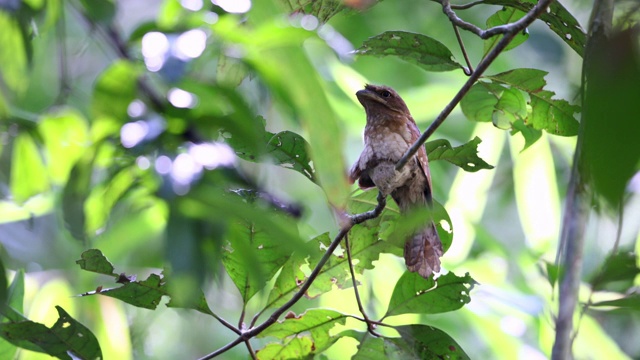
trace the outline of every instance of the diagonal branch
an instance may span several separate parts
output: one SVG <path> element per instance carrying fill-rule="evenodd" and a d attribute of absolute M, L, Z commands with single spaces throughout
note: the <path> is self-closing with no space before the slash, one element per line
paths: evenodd
<path fill-rule="evenodd" d="M 259 325 L 244 332 L 237 338 L 223 347 L 199 359 L 200 360 L 211 359 L 226 352 L 237 345 L 254 337 L 276 322 L 280 316 L 303 297 L 324 266 L 343 239 L 348 233 L 352 227 L 363 222 L 376 217 L 380 215 L 386 206 L 386 198 L 379 193 L 377 206 L 373 210 L 360 214 L 356 214 L 348 217 L 350 221 L 344 225 L 329 246 L 320 260 L 307 279 L 289 301 L 274 311 L 269 318 Z"/>
<path fill-rule="evenodd" d="M 398 162 L 395 169 L 401 169 L 416 153 L 425 142 L 444 121 L 489 66 L 506 47 L 520 31 L 522 31 L 527 27 L 544 12 L 553 0 L 540 0 L 526 15 L 516 22 L 497 27 L 501 29 L 500 32 L 493 33 L 493 30 L 491 36 L 498 34 L 504 34 L 504 36 L 497 44 L 478 65 L 475 71 L 468 79 L 451 101 L 445 107 L 438 116 L 425 131 L 421 136 L 409 149 Z M 442 0 L 443 8 L 446 14 L 448 9 L 455 15 L 451 9 L 448 0 Z M 466 27 L 452 19 L 452 22 L 464 29 Z"/>

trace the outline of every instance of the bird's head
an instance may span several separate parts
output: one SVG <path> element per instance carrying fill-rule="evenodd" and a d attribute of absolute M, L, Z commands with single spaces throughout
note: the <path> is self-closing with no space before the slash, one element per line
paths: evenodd
<path fill-rule="evenodd" d="M 375 120 L 380 117 L 389 117 L 394 118 L 400 116 L 411 116 L 407 106 L 401 97 L 391 88 L 387 86 L 382 86 L 367 84 L 364 89 L 358 91 L 356 95 L 359 101 L 365 109 L 367 115 L 367 119 L 376 121 Z"/>

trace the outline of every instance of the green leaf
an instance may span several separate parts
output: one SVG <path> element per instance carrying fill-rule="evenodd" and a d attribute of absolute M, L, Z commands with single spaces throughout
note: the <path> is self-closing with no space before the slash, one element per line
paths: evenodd
<path fill-rule="evenodd" d="M 514 122 L 525 119 L 527 115 L 527 111 L 526 102 L 522 92 L 516 89 L 510 88 L 505 90 L 495 106 L 495 109 L 492 116 L 493 125 L 499 129 L 508 130 L 512 128 Z"/>
<path fill-rule="evenodd" d="M 282 242 L 280 238 L 275 238 L 271 236 L 252 221 L 238 220 L 230 224 L 227 235 L 228 245 L 223 249 L 222 260 L 227 272 L 238 289 L 245 303 L 262 288 L 266 285 L 267 281 L 271 279 L 287 260 L 291 254 L 291 248 Z"/>
<path fill-rule="evenodd" d="M 392 295 L 387 312 L 385 316 L 397 315 L 410 313 L 429 314 L 441 313 L 456 310 L 470 302 L 469 292 L 475 284 L 475 281 L 470 277 L 468 273 L 463 277 L 458 277 L 454 273 L 450 272 L 433 280 L 433 278 L 425 279 L 418 274 L 406 271 L 403 275 L 397 282 Z"/>
<path fill-rule="evenodd" d="M 461 348 L 452 338 L 441 330 L 427 325 L 410 325 L 393 327 L 400 333 L 401 338 L 378 337 L 373 337 L 368 333 L 361 333 L 351 330 L 341 333 L 340 336 L 350 336 L 360 341 L 357 352 L 352 359 L 363 360 L 377 360 L 400 359 L 416 360 L 429 359 L 445 359 L 462 360 L 469 359 L 468 355 Z"/>
<path fill-rule="evenodd" d="M 469 142 L 460 146 L 453 148 L 448 140 L 440 139 L 428 142 L 425 145 L 429 160 L 430 161 L 441 160 L 445 160 L 460 167 L 466 171 L 473 172 L 483 169 L 493 169 L 493 167 L 477 156 L 477 146 L 481 143 L 481 139 L 476 137 Z"/>
<path fill-rule="evenodd" d="M 640 294 L 634 293 L 621 298 L 620 299 L 604 301 L 593 303 L 590 305 L 596 307 L 601 307 L 608 306 L 631 310 L 640 311 Z"/>
<path fill-rule="evenodd" d="M 640 269 L 637 265 L 637 256 L 634 252 L 627 250 L 621 250 L 616 253 L 608 256 L 603 265 L 594 276 L 592 276 L 589 282 L 594 290 L 596 291 L 605 289 L 609 283 L 621 281 L 627 282 L 630 287 L 639 272 L 640 274 Z"/>
<path fill-rule="evenodd" d="M 503 9 L 499 10 L 488 18 L 486 22 L 487 28 L 508 24 L 516 21 L 522 18 L 526 13 L 513 8 L 504 7 Z M 510 50 L 520 45 L 526 41 L 529 36 L 528 32 L 521 32 L 515 36 L 511 42 L 507 46 L 504 51 Z M 485 40 L 484 41 L 484 57 L 495 47 L 498 42 L 502 39 L 503 35 L 498 35 Z"/>
<path fill-rule="evenodd" d="M 636 52 L 629 50 L 637 48 L 637 34 L 630 30 L 614 33 L 609 39 L 594 46 L 594 50 L 585 55 L 585 79 L 587 83 L 584 102 L 589 105 L 585 109 L 582 120 L 584 124 L 584 162 L 587 166 L 593 181 L 596 193 L 600 195 L 612 209 L 618 209 L 628 190 L 629 181 L 640 168 L 640 147 L 637 142 L 640 137 L 640 127 L 637 120 L 640 113 L 640 58 Z"/>
<path fill-rule="evenodd" d="M 291 345 L 291 337 L 302 337 L 309 336 L 312 342 L 313 346 L 311 350 L 308 354 L 316 354 L 322 352 L 339 339 L 335 336 L 330 336 L 329 332 L 338 324 L 344 325 L 348 316 L 336 311 L 327 309 L 310 309 L 298 317 L 291 314 L 286 316 L 285 320 L 277 322 L 258 335 L 258 337 L 267 337 L 272 336 L 282 340 L 282 346 L 284 350 Z"/>
<path fill-rule="evenodd" d="M 313 15 L 322 23 L 326 23 L 329 19 L 342 11 L 346 8 L 342 0 L 312 0 L 308 1 L 288 0 L 278 0 L 281 2 L 289 6 L 291 13 L 301 13 Z"/>
<path fill-rule="evenodd" d="M 23 202 L 35 195 L 45 192 L 49 190 L 49 181 L 47 172 L 37 147 L 32 137 L 27 133 L 20 133 L 14 141 L 13 152 L 11 175 L 11 192 L 14 198 L 18 202 Z"/>
<path fill-rule="evenodd" d="M 64 109 L 43 116 L 38 125 L 38 131 L 43 140 L 47 150 L 46 157 L 49 170 L 53 182 L 61 184 L 67 181 L 70 171 L 74 164 L 83 154 L 89 143 L 89 130 L 86 121 L 78 111 L 71 109 Z"/>
<path fill-rule="evenodd" d="M 276 164 L 285 167 L 290 168 L 304 175 L 311 180 L 315 182 L 314 170 L 311 159 L 307 152 L 309 145 L 303 137 L 295 133 L 288 131 L 283 131 L 276 134 L 267 133 L 267 136 L 272 135 L 267 144 L 267 153 L 276 160 Z"/>
<path fill-rule="evenodd" d="M 525 144 L 522 150 L 523 151 L 533 144 L 539 139 L 540 139 L 542 135 L 542 131 L 533 128 L 526 125 L 523 120 L 518 120 L 512 123 L 513 128 L 510 135 L 515 135 L 517 132 L 521 133 L 525 141 Z"/>
<path fill-rule="evenodd" d="M 85 251 L 81 254 L 81 258 L 75 262 L 84 270 L 101 274 L 113 276 L 118 276 L 114 271 L 114 267 L 111 262 L 107 259 L 101 251 L 97 249 L 90 249 Z"/>
<path fill-rule="evenodd" d="M 93 295 L 96 293 L 118 299 L 134 306 L 154 310 L 160 302 L 162 296 L 167 295 L 166 284 L 164 280 L 160 275 L 154 274 L 150 274 L 146 280 L 140 281 L 133 281 L 125 283 L 123 286 L 115 288 L 107 289 L 85 294 L 88 295 Z"/>
<path fill-rule="evenodd" d="M 308 337 L 294 337 L 286 345 L 273 343 L 267 345 L 256 353 L 257 358 L 260 360 L 273 360 L 296 359 L 305 358 L 307 355 L 312 353 L 313 344 L 311 339 Z"/>
<path fill-rule="evenodd" d="M 64 224 L 74 238 L 83 242 L 87 239 L 86 223 L 85 204 L 91 190 L 91 181 L 93 173 L 94 155 L 94 151 L 90 151 L 72 167 L 69 177 L 69 181 L 64 186 L 62 197 L 62 205 Z"/>
<path fill-rule="evenodd" d="M 577 134 L 579 125 L 573 114 L 580 111 L 580 107 L 570 104 L 564 100 L 556 100 L 551 98 L 556 94 L 542 89 L 546 84 L 544 77 L 547 73 L 543 71 L 535 69 L 515 69 L 510 71 L 485 77 L 495 82 L 500 83 L 525 92 L 529 95 L 530 99 L 531 113 L 525 120 L 525 124 L 529 125 L 538 130 L 544 130 L 554 135 L 567 136 L 573 136 Z"/>
<path fill-rule="evenodd" d="M 229 57 L 223 54 L 218 57 L 218 61 L 216 73 L 216 83 L 232 87 L 236 87 L 239 86 L 243 79 L 248 76 L 248 67 L 241 61 L 237 59 Z"/>
<path fill-rule="evenodd" d="M 28 72 L 28 55 L 30 51 L 31 42 L 28 38 L 27 31 L 21 28 L 20 22 L 8 12 L 0 11 L 0 43 L 0 63 L 2 66 L 0 69 L 0 77 L 9 89 L 19 94 L 23 93 L 27 89 L 29 81 Z"/>
<path fill-rule="evenodd" d="M 417 65 L 428 71 L 449 71 L 463 68 L 458 62 L 454 60 L 453 55 L 447 47 L 438 41 L 434 39 L 424 35 L 400 31 L 388 31 L 379 35 L 372 37 L 365 41 L 357 51 L 358 55 L 387 56 L 392 55 L 397 56 L 406 61 Z"/>
<path fill-rule="evenodd" d="M 581 56 L 583 55 L 586 42 L 586 35 L 578 22 L 569 11 L 566 10 L 561 3 L 557 1 L 553 1 L 549 6 L 549 10 L 541 14 L 539 18 L 542 21 L 578 54 Z M 528 12 L 538 2 L 534 0 L 484 0 L 483 3 L 488 4 L 506 6 L 514 8 L 524 12 Z"/>
<path fill-rule="evenodd" d="M 101 350 L 97 340 L 91 331 L 71 317 L 65 310 L 58 306 L 55 306 L 59 314 L 59 318 L 53 326 L 49 328 L 42 324 L 30 321 L 26 321 L 0 324 L 0 336 L 6 340 L 18 346 L 22 346 L 26 341 L 39 347 L 39 351 L 61 359 L 72 359 L 69 353 L 75 354 L 74 358 L 91 359 L 97 359 L 102 358 Z"/>
<path fill-rule="evenodd" d="M 468 355 L 464 352 L 459 344 L 443 331 L 433 327 L 425 325 L 409 325 L 407 326 L 399 326 L 394 328 L 401 334 L 401 340 L 391 340 L 396 344 L 403 347 L 406 346 L 410 349 L 417 355 L 416 359 L 439 359 L 462 360 L 469 359 Z"/>
<path fill-rule="evenodd" d="M 308 242 L 317 250 L 310 255 L 298 253 L 294 253 L 290 259 L 284 264 L 269 295 L 266 308 L 279 306 L 287 301 L 298 291 L 299 287 L 307 278 L 301 267 L 306 265 L 313 270 L 324 253 L 324 249 L 330 244 L 331 240 L 326 232 Z M 365 228 L 356 232 L 359 227 L 354 227 L 349 237 L 351 245 L 352 258 L 358 262 L 354 264 L 354 272 L 361 274 L 367 269 L 373 269 L 373 261 L 377 260 L 382 252 L 390 253 L 397 252 L 396 248 L 386 242 L 381 240 L 373 234 L 379 232 L 378 227 Z M 306 293 L 308 297 L 313 298 L 331 290 L 334 285 L 340 288 L 347 288 L 352 286 L 346 253 L 339 254 L 334 253 L 320 271 L 318 276 Z"/>
<path fill-rule="evenodd" d="M 94 117 L 106 116 L 117 120 L 124 124 L 129 118 L 127 111 L 129 105 L 136 98 L 137 90 L 137 82 L 141 71 L 140 67 L 130 62 L 123 60 L 119 60 L 112 63 L 98 78 L 95 85 L 91 107 Z"/>
<path fill-rule="evenodd" d="M 116 8 L 115 3 L 111 0 L 81 0 L 82 5 L 85 13 L 89 19 L 96 22 L 104 24 L 108 24 L 112 22 L 114 17 L 116 13 Z"/>
<path fill-rule="evenodd" d="M 506 88 L 498 84 L 483 82 L 477 82 L 464 97 L 461 101 L 460 105 L 463 113 L 470 121 L 487 122 L 492 121 L 494 111 L 499 99 L 500 95 Z"/>

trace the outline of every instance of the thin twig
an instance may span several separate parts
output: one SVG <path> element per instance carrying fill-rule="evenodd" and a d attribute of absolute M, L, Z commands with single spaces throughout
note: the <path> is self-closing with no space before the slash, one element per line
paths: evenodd
<path fill-rule="evenodd" d="M 475 70 L 451 101 L 445 107 L 434 121 L 421 136 L 409 149 L 398 162 L 395 169 L 400 170 L 415 154 L 424 143 L 444 121 L 475 83 L 489 66 L 506 47 L 519 32 L 523 30 L 533 22 L 536 18 L 542 14 L 553 0 L 540 0 L 529 12 L 518 21 L 502 26 L 505 30 L 497 33 L 504 33 L 504 37 L 501 38 L 497 44 L 478 65 Z M 455 17 L 455 13 L 450 8 L 448 0 L 443 0 L 443 8 L 448 9 Z M 461 27 L 458 23 L 453 22 Z"/>
<path fill-rule="evenodd" d="M 453 28 L 462 53 L 464 58 L 467 65 L 467 68 L 463 68 L 465 75 L 469 76 L 473 74 L 473 68 L 471 64 L 465 47 L 457 26 L 456 25 L 452 23 Z"/>
<path fill-rule="evenodd" d="M 455 10 L 465 10 L 473 7 L 477 5 L 483 4 L 486 2 L 483 0 L 478 0 L 480 1 L 475 1 L 470 3 L 458 5 L 451 5 L 451 8 Z"/>
<path fill-rule="evenodd" d="M 345 235 L 345 246 L 347 255 L 348 263 L 353 285 L 355 295 L 358 307 L 360 311 L 363 316 L 364 320 L 367 325 L 367 330 L 372 335 L 376 337 L 381 337 L 377 332 L 376 334 L 374 325 L 369 318 L 366 313 L 362 304 L 357 287 L 357 282 L 355 276 L 355 272 L 353 268 L 351 252 L 350 248 L 350 244 L 348 235 Z"/>
<path fill-rule="evenodd" d="M 281 315 L 301 299 L 309 288 L 333 253 L 342 240 L 353 226 L 378 216 L 381 214 L 386 204 L 386 199 L 380 194 L 378 194 L 378 203 L 375 209 L 365 213 L 349 216 L 350 221 L 342 228 L 331 243 L 318 263 L 304 283 L 300 287 L 290 300 L 273 312 L 269 318 L 259 325 L 242 332 L 239 337 L 221 348 L 199 359 L 201 360 L 211 359 L 226 352 L 240 343 L 254 337 L 276 322 Z"/>
<path fill-rule="evenodd" d="M 239 335 L 241 335 L 241 331 L 230 323 L 221 317 L 213 313 L 210 314 L 223 325 L 235 333 Z"/>
<path fill-rule="evenodd" d="M 245 344 L 250 355 L 252 360 L 256 360 L 257 358 L 256 354 L 251 345 L 249 339 L 245 340 Z"/>

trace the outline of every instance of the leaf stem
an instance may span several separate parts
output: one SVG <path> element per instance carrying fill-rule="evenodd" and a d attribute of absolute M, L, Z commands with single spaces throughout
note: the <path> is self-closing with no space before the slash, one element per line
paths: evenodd
<path fill-rule="evenodd" d="M 371 321 L 367 315 L 362 304 L 357 287 L 357 282 L 355 276 L 355 272 L 353 266 L 349 239 L 347 234 L 344 239 L 348 262 L 349 268 L 351 275 L 354 291 L 358 307 L 362 315 L 363 315 L 364 321 L 367 325 L 367 329 L 370 334 L 376 337 L 381 337 L 375 330 L 374 324 Z"/>

